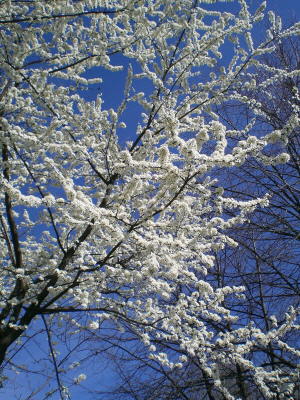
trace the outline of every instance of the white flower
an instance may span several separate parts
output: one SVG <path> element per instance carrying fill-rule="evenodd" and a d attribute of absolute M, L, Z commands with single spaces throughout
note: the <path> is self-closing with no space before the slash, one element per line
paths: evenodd
<path fill-rule="evenodd" d="M 88 326 L 89 328 L 90 329 L 95 330 L 99 328 L 99 322 L 95 321 L 91 321 L 93 322 L 90 322 Z"/>
<path fill-rule="evenodd" d="M 86 380 L 87 376 L 83 373 L 81 373 L 81 374 L 74 378 L 74 384 L 79 384 L 83 381 Z"/>
<path fill-rule="evenodd" d="M 284 153 L 280 154 L 280 155 L 276 157 L 276 162 L 279 163 L 283 163 L 281 164 L 287 163 L 290 159 L 290 158 L 289 154 L 285 153 Z"/>

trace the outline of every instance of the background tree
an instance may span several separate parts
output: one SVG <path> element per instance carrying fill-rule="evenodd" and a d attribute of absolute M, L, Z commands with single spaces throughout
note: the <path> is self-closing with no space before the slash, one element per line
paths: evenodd
<path fill-rule="evenodd" d="M 123 328 L 125 340 L 133 333 L 146 346 L 150 359 L 167 370 L 181 368 L 185 356 L 195 359 L 212 395 L 214 391 L 229 399 L 237 394 L 220 378 L 219 365 L 247 372 L 252 384 L 269 399 L 276 390 L 287 398 L 294 390 L 298 370 L 270 369 L 268 364 L 257 367 L 251 356 L 258 345 L 265 351 L 272 345 L 296 355 L 298 351 L 284 343 L 286 333 L 296 330 L 297 311 L 290 308 L 281 324 L 270 330 L 255 328 L 242 318 L 237 322 L 236 311 L 229 308 L 244 288 L 223 284 L 218 286 L 210 283 L 207 274 L 214 264 L 214 253 L 234 242 L 225 233 L 245 221 L 254 208 L 267 205 L 265 197 L 239 201 L 239 196 L 227 198 L 213 177 L 217 169 L 238 167 L 251 157 L 270 164 L 287 161 L 287 155 L 266 156 L 265 149 L 279 131 L 258 137 L 249 133 L 252 126 L 246 122 L 235 131 L 222 124 L 214 110 L 217 105 L 236 101 L 253 106 L 252 83 L 243 98 L 239 91 L 246 72 L 252 73 L 258 56 L 273 51 L 273 42 L 296 32 L 299 24 L 284 31 L 275 18 L 266 40 L 254 47 L 251 35 L 252 26 L 263 18 L 264 3 L 252 16 L 244 0 L 236 1 L 240 8 L 239 14 L 209 10 L 202 1 L 117 1 L 12 1 L 2 1 L 0 14 L 1 34 L 1 178 L 1 263 L 0 362 L 4 368 L 27 368 L 14 363 L 23 348 L 28 349 L 31 343 L 46 340 L 57 386 L 44 395 L 48 398 L 58 390 L 61 399 L 69 397 L 66 386 L 74 352 L 92 340 L 82 331 Z M 127 65 L 123 97 L 109 109 L 95 87 L 115 74 Z M 219 73 L 215 70 L 223 45 L 232 56 Z M 288 136 L 297 121 L 291 118 L 281 129 L 281 137 Z M 270 81 L 277 82 L 286 72 L 278 68 Z M 87 346 L 83 352 L 83 359 L 96 350 Z M 267 76 L 261 83 L 272 96 Z M 124 143 L 121 132 L 129 121 L 125 136 L 130 140 Z M 81 372 L 73 382 L 78 385 L 85 375 Z M 52 338 L 63 339 L 57 346 Z M 38 388 L 28 395 L 33 399 Z M 134 113 L 136 123 L 130 122 Z"/>

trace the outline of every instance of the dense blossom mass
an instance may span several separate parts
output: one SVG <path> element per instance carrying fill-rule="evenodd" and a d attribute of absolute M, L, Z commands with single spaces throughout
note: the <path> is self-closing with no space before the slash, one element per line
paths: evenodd
<path fill-rule="evenodd" d="M 289 161 L 286 153 L 268 156 L 265 149 L 274 142 L 286 143 L 289 134 L 299 122 L 297 106 L 282 129 L 263 134 L 251 131 L 255 121 L 245 121 L 243 128 L 236 130 L 220 122 L 213 108 L 226 103 L 247 104 L 258 116 L 261 111 L 258 102 L 240 91 L 241 87 L 267 92 L 273 83 L 281 80 L 288 72 L 273 67 L 272 77 L 256 83 L 254 66 L 271 71 L 257 57 L 274 51 L 274 42 L 300 32 L 299 23 L 282 30 L 280 19 L 269 12 L 270 27 L 259 43 L 251 36 L 252 29 L 264 18 L 265 2 L 255 11 L 250 12 L 246 0 L 235 1 L 236 13 L 218 11 L 218 1 L 167 0 L 55 0 L 17 1 L 3 0 L 0 9 L 0 133 L 1 159 L 0 192 L 1 207 L 0 360 L 4 363 L 16 341 L 29 331 L 34 319 L 50 315 L 68 315 L 82 312 L 88 315 L 84 325 L 75 324 L 78 332 L 85 328 L 97 330 L 103 319 L 130 326 L 148 348 L 150 357 L 171 368 L 180 368 L 188 357 L 198 356 L 207 377 L 226 399 L 236 398 L 218 377 L 219 366 L 235 365 L 245 371 L 265 398 L 290 399 L 298 378 L 298 369 L 286 371 L 257 365 L 250 355 L 253 349 L 275 343 L 279 351 L 290 352 L 296 360 L 300 352 L 284 342 L 286 335 L 297 329 L 297 309 L 287 309 L 284 323 L 272 326 L 266 334 L 253 324 L 237 323 L 237 315 L 226 307 L 226 298 L 236 296 L 238 303 L 243 301 L 243 287 L 215 287 L 206 281 L 206 273 L 214 264 L 214 254 L 227 244 L 236 245 L 227 233 L 229 229 L 243 223 L 254 209 L 268 206 L 268 195 L 243 201 L 224 195 L 222 184 L 214 178 L 214 171 L 238 167 L 251 157 L 270 165 Z M 124 78 L 113 106 L 108 107 L 100 88 L 107 78 L 113 80 L 114 75 Z M 156 341 L 163 341 L 179 349 L 177 358 L 156 349 Z M 221 320 L 226 328 L 223 332 L 215 331 L 212 327 Z M 85 374 L 79 374 L 76 384 L 85 379 Z M 290 77 L 296 76 L 300 71 L 290 71 Z"/>

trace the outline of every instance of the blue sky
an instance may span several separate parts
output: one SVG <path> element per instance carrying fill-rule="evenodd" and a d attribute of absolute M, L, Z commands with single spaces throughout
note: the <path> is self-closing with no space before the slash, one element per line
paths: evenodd
<path fill-rule="evenodd" d="M 283 26 L 286 27 L 298 21 L 300 16 L 300 0 L 267 0 L 267 11 L 271 10 L 282 17 Z M 123 71 L 118 73 L 120 75 L 115 74 L 113 79 L 104 80 L 99 89 L 103 94 L 105 102 L 104 104 L 105 108 L 114 105 L 116 100 L 119 101 L 120 89 L 122 86 L 121 95 L 123 94 L 123 86 L 126 73 L 126 66 Z M 88 378 L 86 382 L 85 381 L 82 386 L 89 387 L 94 384 L 98 386 L 100 383 L 99 389 L 104 391 L 110 384 L 114 382 L 115 377 L 110 369 L 108 364 L 106 364 L 106 368 L 103 372 L 103 374 L 96 379 L 94 378 Z M 131 110 L 131 114 L 126 115 L 128 116 L 132 123 L 127 123 L 129 129 L 124 130 L 125 140 L 129 136 L 134 136 L 134 128 L 137 122 L 137 118 Z M 84 396 L 85 400 L 97 398 L 92 396 L 86 396 L 83 391 L 78 388 L 73 394 L 72 400 L 81 400 Z M 233 4 L 227 3 L 220 3 L 215 7 L 219 10 L 222 9 L 231 11 L 234 7 L 236 10 L 236 3 Z M 262 2 L 258 0 L 248 0 L 248 3 L 252 6 L 254 11 Z M 258 41 L 263 39 L 259 31 L 257 31 L 255 36 Z M 260 29 L 263 30 L 264 26 L 267 26 L 267 22 L 263 22 Z M 118 57 L 116 59 L 119 63 L 122 59 Z M 100 357 L 99 362 L 102 362 Z"/>
<path fill-rule="evenodd" d="M 92 73 L 88 73 L 88 77 L 101 77 L 104 82 L 96 85 L 88 91 L 83 94 L 87 100 L 93 100 L 97 94 L 101 94 L 104 100 L 103 107 L 105 109 L 119 105 L 123 97 L 123 93 L 128 67 L 131 60 L 118 54 L 112 58 L 113 65 L 123 65 L 123 70 L 118 72 L 111 72 L 101 69 L 94 68 Z M 286 27 L 299 20 L 300 14 L 300 0 L 267 0 L 267 6 L 266 13 L 271 10 L 282 17 L 283 26 Z M 139 110 L 137 106 L 131 103 L 128 107 L 124 114 L 124 118 L 128 128 L 120 131 L 120 142 L 123 146 L 126 141 L 135 139 L 135 132 L 138 121 Z M 223 2 L 209 5 L 205 4 L 205 7 L 225 11 L 235 12 L 239 10 L 239 6 L 236 1 L 232 2 Z M 259 44 L 263 39 L 264 31 L 268 24 L 267 20 L 265 20 L 257 26 L 254 32 L 254 38 Z M 261 0 L 247 0 L 253 11 L 257 9 L 261 3 Z M 141 91 L 147 91 L 146 87 L 141 87 Z M 226 60 L 226 52 L 222 57 Z"/>
<path fill-rule="evenodd" d="M 96 92 L 102 93 L 104 100 L 105 100 L 104 107 L 107 108 L 114 106 L 120 102 L 123 92 L 124 78 L 126 74 L 126 66 L 122 72 L 111 74 L 111 75 L 106 71 L 103 76 L 103 83 L 94 87 L 86 97 L 91 98 L 95 97 Z M 299 20 L 300 12 L 300 0 L 269 0 L 267 10 L 272 10 L 277 14 L 282 16 L 284 26 L 290 25 L 290 24 Z M 92 387 L 96 382 L 102 384 L 103 384 L 103 390 L 105 385 L 113 381 L 114 377 L 108 365 L 104 370 L 103 375 L 99 376 L 99 379 L 91 378 L 88 377 L 87 381 L 82 385 Z M 124 139 L 134 136 L 134 132 L 137 122 L 137 118 L 134 112 L 134 108 L 131 108 L 131 114 L 127 114 L 127 119 L 129 119 L 128 129 L 124 131 Z M 0 389 L 0 395 L 5 396 L 5 400 L 14 400 L 18 398 L 14 395 L 9 393 L 9 391 L 4 385 L 4 389 Z M 78 400 L 83 398 L 88 399 L 93 397 L 84 396 L 81 389 L 79 387 L 77 391 L 73 391 L 72 400 Z M 218 9 L 231 10 L 233 6 L 229 3 L 224 3 L 217 6 Z M 253 9 L 261 2 L 257 0 L 248 0 L 249 4 L 253 5 Z M 15 379 L 21 392 L 22 377 L 20 376 Z M 124 62 L 123 58 L 119 56 L 116 58 L 116 62 Z M 89 377 L 89 370 L 80 370 L 80 372 L 86 373 Z M 37 351 L 35 345 L 31 350 L 33 351 Z M 24 357 L 27 355 L 24 351 Z M 98 74 L 96 70 L 94 74 Z M 101 357 L 98 361 L 101 362 Z M 58 395 L 53 398 L 58 398 Z"/>

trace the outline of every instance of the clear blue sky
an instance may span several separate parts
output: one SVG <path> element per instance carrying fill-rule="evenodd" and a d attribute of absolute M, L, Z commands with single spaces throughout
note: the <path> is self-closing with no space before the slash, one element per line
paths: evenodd
<path fill-rule="evenodd" d="M 124 83 L 124 75 L 126 75 L 126 67 L 124 71 L 114 75 L 114 79 L 108 78 L 110 73 L 105 73 L 103 77 L 103 83 L 86 95 L 87 98 L 94 98 L 96 90 L 102 93 L 105 101 L 104 106 L 106 108 L 113 106 L 117 103 L 119 103 L 122 97 L 122 90 Z M 283 18 L 283 26 L 287 26 L 294 22 L 299 21 L 300 13 L 300 0 L 268 0 L 267 10 L 272 10 Z M 109 384 L 113 379 L 113 374 L 108 368 L 104 374 L 97 379 L 97 385 L 102 384 Z M 132 112 L 132 115 L 130 118 L 131 122 L 128 127 L 130 129 L 124 131 L 124 136 L 130 136 L 134 135 L 135 125 L 136 127 L 137 119 Z M 0 397 L 7 400 L 16 400 L 15 396 L 9 394 L 9 388 L 4 387 L 4 388 L 0 390 Z M 92 399 L 92 396 L 85 396 L 79 388 L 77 393 L 73 392 L 72 400 Z M 233 5 L 229 3 L 222 3 L 215 6 L 219 9 L 230 10 L 237 5 Z M 249 4 L 256 8 L 261 2 L 260 0 L 248 0 Z M 95 382 L 94 378 L 88 378 L 84 385 L 92 387 Z M 20 393 L 22 393 L 22 377 L 20 374 L 18 384 L 20 387 Z M 117 60 L 122 63 L 122 57 L 118 56 Z M 81 371 L 89 376 L 89 370 L 85 371 Z M 96 70 L 94 74 L 98 74 Z M 129 132 L 131 128 L 133 132 Z M 98 362 L 102 362 L 100 358 Z M 24 392 L 22 398 L 24 398 Z M 53 398 L 59 398 L 57 396 Z"/>

